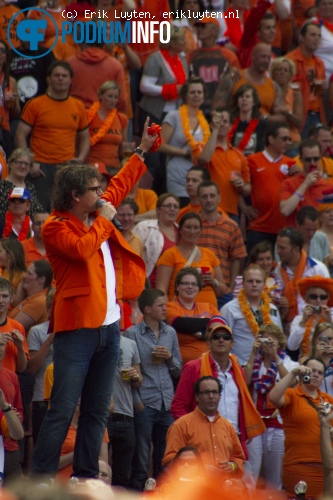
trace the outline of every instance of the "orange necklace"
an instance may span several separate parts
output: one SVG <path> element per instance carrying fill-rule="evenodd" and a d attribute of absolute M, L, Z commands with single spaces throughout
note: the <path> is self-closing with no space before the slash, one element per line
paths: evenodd
<path fill-rule="evenodd" d="M 115 118 L 117 111 L 115 107 L 107 116 L 103 122 L 101 126 L 96 133 L 90 136 L 90 145 L 93 146 L 103 138 L 107 134 L 109 129 L 112 125 Z M 101 106 L 100 102 L 95 102 L 88 111 L 88 118 L 90 126 L 96 116 Z"/>
<path fill-rule="evenodd" d="M 259 326 L 251 309 L 247 300 L 243 289 L 241 289 L 239 293 L 238 298 L 240 309 L 248 324 L 254 336 L 258 335 Z M 273 322 L 270 316 L 270 300 L 268 294 L 264 291 L 261 296 L 262 304 L 260 308 L 262 315 L 263 320 L 263 324 L 272 324 Z"/>
<path fill-rule="evenodd" d="M 191 132 L 188 108 L 186 104 L 183 104 L 179 109 L 180 116 L 185 137 L 188 143 L 192 148 L 200 142 L 195 140 Z M 210 130 L 209 125 L 206 120 L 201 110 L 198 110 L 196 118 L 197 118 L 200 127 L 203 133 L 203 139 L 202 144 L 206 144 L 210 136 Z"/>

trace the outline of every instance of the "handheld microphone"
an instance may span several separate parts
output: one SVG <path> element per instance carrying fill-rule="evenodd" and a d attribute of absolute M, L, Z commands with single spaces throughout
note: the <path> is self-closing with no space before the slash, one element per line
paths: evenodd
<path fill-rule="evenodd" d="M 121 232 L 123 231 L 123 228 L 121 224 L 117 218 L 116 219 L 116 215 L 111 221 L 117 229 Z M 107 202 L 103 199 L 99 199 L 96 204 L 97 208 L 100 208 Z"/>

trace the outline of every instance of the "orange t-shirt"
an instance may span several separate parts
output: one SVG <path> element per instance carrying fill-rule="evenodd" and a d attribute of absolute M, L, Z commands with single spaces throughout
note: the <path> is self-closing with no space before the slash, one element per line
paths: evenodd
<path fill-rule="evenodd" d="M 157 268 L 162 265 L 174 268 L 169 284 L 168 293 L 169 301 L 172 301 L 175 295 L 175 288 L 174 284 L 177 273 L 184 268 L 187 261 L 180 252 L 177 246 L 174 246 L 163 253 L 157 262 Z M 200 247 L 201 255 L 201 260 L 192 262 L 190 267 L 194 267 L 198 269 L 202 267 L 208 267 L 210 272 L 214 275 L 214 268 L 219 266 L 220 262 L 219 260 L 212 251 L 202 247 Z M 196 300 L 200 302 L 210 303 L 216 307 L 217 305 L 217 299 L 214 291 L 211 286 L 205 286 L 199 293 Z"/>
<path fill-rule="evenodd" d="M 284 465 L 287 466 L 298 464 L 301 462 L 319 463 L 320 465 L 322 461 L 320 450 L 320 428 L 318 416 L 316 410 L 308 403 L 306 398 L 307 394 L 302 389 L 299 385 L 295 388 L 288 388 L 284 394 L 285 404 L 279 411 L 283 420 L 286 447 L 284 457 Z M 317 407 L 321 400 L 333 404 L 333 397 L 323 392 L 318 389 L 317 398 L 310 398 Z"/>
<path fill-rule="evenodd" d="M 251 230 L 277 234 L 286 224 L 286 218 L 281 215 L 279 210 L 280 194 L 280 188 L 283 182 L 288 176 L 288 168 L 287 163 L 291 159 L 283 156 L 276 162 L 272 162 L 261 152 L 260 152 L 247 157 L 250 173 L 252 189 L 251 194 L 252 205 L 259 211 L 258 218 L 250 221 L 247 228 Z"/>
<path fill-rule="evenodd" d="M 18 8 L 11 5 L 7 5 L 0 7 L 0 37 L 7 45 L 11 50 L 11 47 L 7 40 L 7 30 L 9 22 L 16 13 L 20 11 Z M 21 20 L 25 19 L 24 13 L 20 13 L 20 14 L 16 16 L 14 21 L 11 23 L 10 30 L 10 38 L 12 43 L 15 48 L 19 47 L 22 41 L 17 37 L 16 32 L 16 28 L 18 24 Z"/>
<path fill-rule="evenodd" d="M 177 299 L 174 301 L 166 303 L 167 310 L 166 317 L 167 324 L 172 326 L 176 318 L 181 317 L 187 317 L 210 318 L 215 315 L 220 315 L 220 313 L 216 307 L 209 303 L 195 302 L 193 308 L 190 310 L 186 309 Z M 177 335 L 178 339 L 181 356 L 184 364 L 191 360 L 198 359 L 203 353 L 207 351 L 207 345 L 205 341 L 196 338 L 190 334 L 184 334 L 177 331 Z"/>
<path fill-rule="evenodd" d="M 2 361 L 2 366 L 7 369 L 15 373 L 17 366 L 17 348 L 13 342 L 10 342 L 6 345 L 4 357 Z M 28 346 L 26 341 L 26 337 L 25 330 L 22 324 L 15 320 L 8 317 L 7 318 L 6 324 L 0 326 L 0 333 L 11 333 L 15 329 L 19 331 L 23 335 L 24 341 L 23 340 L 24 351 L 28 359 L 30 358 Z"/>
<path fill-rule="evenodd" d="M 228 150 L 224 151 L 222 147 L 217 146 L 210 162 L 206 166 L 212 181 L 216 182 L 220 190 L 221 200 L 219 207 L 224 212 L 238 215 L 238 205 L 239 195 L 238 191 L 234 188 L 230 182 L 232 172 L 238 172 L 246 183 L 250 182 L 249 170 L 247 160 L 241 152 L 229 144 Z M 200 153 L 198 150 L 198 156 Z"/>
<path fill-rule="evenodd" d="M 39 260 L 44 260 L 48 261 L 46 254 L 42 255 L 36 247 L 34 242 L 34 238 L 32 237 L 22 241 L 24 252 L 26 265 L 27 269 L 29 265 L 33 262 Z"/>
<path fill-rule="evenodd" d="M 35 157 L 35 161 L 50 164 L 55 164 L 62 163 L 69 160 L 75 156 L 75 148 L 77 132 L 84 130 L 88 127 L 88 119 L 86 111 L 82 102 L 77 99 L 70 96 L 63 100 L 55 100 L 45 94 L 29 101 L 24 107 L 20 118 L 23 122 L 32 127 L 31 136 L 30 147 L 33 152 Z"/>
<path fill-rule="evenodd" d="M 46 307 L 46 295 L 43 290 L 33 294 L 25 299 L 21 302 L 9 312 L 8 316 L 11 318 L 15 318 L 21 311 L 31 317 L 35 322 L 35 324 L 39 324 L 47 321 L 49 316 Z"/>
<path fill-rule="evenodd" d="M 201 206 L 200 204 L 196 205 L 192 205 L 190 202 L 189 204 L 181 209 L 180 210 L 177 218 L 177 222 L 179 222 L 183 215 L 184 215 L 190 212 L 199 213 L 201 210 Z"/>
<path fill-rule="evenodd" d="M 296 227 L 296 217 L 299 210 L 304 206 L 312 206 L 316 209 L 320 204 L 316 201 L 323 198 L 323 191 L 330 189 L 332 189 L 332 183 L 331 181 L 319 178 L 315 183 L 307 189 L 303 196 L 303 200 L 300 200 L 296 208 L 285 220 L 285 225 Z M 280 201 L 286 200 L 290 198 L 304 181 L 305 177 L 304 172 L 286 179 L 282 184 L 280 190 Z"/>
<path fill-rule="evenodd" d="M 71 35 L 66 35 L 66 43 L 62 43 L 62 41 L 60 37 L 52 51 L 57 60 L 66 60 L 77 53 L 80 49 L 79 50 L 79 45 L 75 43 Z"/>
<path fill-rule="evenodd" d="M 315 93 L 315 89 L 314 82 L 316 78 L 316 68 L 314 58 L 312 57 L 308 59 L 308 58 L 303 57 L 304 62 L 306 67 L 307 74 L 310 87 L 310 97 L 308 105 L 308 110 L 311 111 L 315 112 L 319 112 L 320 106 L 319 98 L 317 94 Z"/>
<path fill-rule="evenodd" d="M 134 200 L 137 204 L 139 208 L 138 214 L 142 214 L 151 210 L 154 210 L 156 207 L 156 203 L 158 198 L 156 193 L 153 190 L 147 189 L 138 188 L 137 193 L 134 199 Z"/>
<path fill-rule="evenodd" d="M 242 78 L 234 86 L 231 93 L 235 93 L 236 91 L 241 85 L 250 83 L 257 90 L 261 106 L 260 110 L 262 114 L 266 115 L 270 115 L 273 106 L 275 101 L 276 95 L 274 83 L 272 79 L 267 76 L 265 78 L 265 82 L 261 85 L 252 83 L 248 81 L 244 73 L 245 70 L 241 70 Z"/>
<path fill-rule="evenodd" d="M 47 26 L 45 31 L 45 35 L 44 41 L 39 44 L 43 47 L 49 48 L 53 45 L 56 35 L 56 31 L 54 23 L 51 20 L 49 16 L 45 16 L 45 20 L 47 21 Z M 47 8 L 46 10 L 54 20 L 58 28 L 58 39 L 61 38 L 62 30 L 62 23 L 64 20 L 62 13 L 63 9 L 57 10 L 57 11 Z M 28 18 L 35 20 L 41 19 L 41 12 L 38 10 L 32 10 L 28 12 Z"/>
<path fill-rule="evenodd" d="M 93 146 L 92 145 L 86 161 L 92 163 L 99 162 L 104 163 L 107 167 L 120 168 L 119 151 L 119 147 L 123 140 L 123 130 L 128 126 L 128 118 L 123 114 L 117 112 L 111 125 L 104 137 Z M 103 122 L 97 114 L 89 126 L 89 131 L 91 136 L 97 133 L 103 124 Z"/>

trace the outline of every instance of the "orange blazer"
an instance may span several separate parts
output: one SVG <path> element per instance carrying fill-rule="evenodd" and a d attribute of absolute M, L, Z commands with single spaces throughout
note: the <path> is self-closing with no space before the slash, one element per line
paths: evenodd
<path fill-rule="evenodd" d="M 69 212 L 61 212 L 53 211 L 43 226 L 43 238 L 48 258 L 53 270 L 57 286 L 50 322 L 50 331 L 58 332 L 75 330 L 82 327 L 95 328 L 100 327 L 105 318 L 107 305 L 105 268 L 102 252 L 100 248 L 103 241 L 109 241 L 116 277 L 116 299 L 128 300 L 137 298 L 143 290 L 146 276 L 144 262 L 139 255 L 134 252 L 126 241 L 112 223 L 103 217 L 96 214 L 96 218 L 90 228 L 86 227 L 82 222 Z M 134 154 L 115 177 L 111 180 L 108 188 L 102 197 L 117 207 L 146 170 L 146 165 Z"/>

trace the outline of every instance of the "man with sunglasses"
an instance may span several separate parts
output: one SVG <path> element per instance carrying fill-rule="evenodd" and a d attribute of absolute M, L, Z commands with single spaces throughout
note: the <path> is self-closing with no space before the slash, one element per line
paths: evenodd
<path fill-rule="evenodd" d="M 235 429 L 230 422 L 220 415 L 218 409 L 220 400 L 223 395 L 222 383 L 212 375 L 200 377 L 194 385 L 194 393 L 197 406 L 192 412 L 182 417 L 174 423 L 168 430 L 166 451 L 162 463 L 164 466 L 170 463 L 181 448 L 188 446 L 193 446 L 201 453 L 204 464 L 215 471 L 227 476 L 242 473 L 245 457 Z"/>
<path fill-rule="evenodd" d="M 213 316 L 207 325 L 206 333 L 209 351 L 197 359 L 189 362 L 184 365 L 171 407 L 172 416 L 176 419 L 181 417 L 194 410 L 196 406 L 196 398 L 192 389 L 194 384 L 203 375 L 211 375 L 219 380 L 224 390 L 218 403 L 218 412 L 231 423 L 238 435 L 244 450 L 246 453 L 246 440 L 261 434 L 265 431 L 262 421 L 253 403 L 244 380 L 245 376 L 243 370 L 239 365 L 236 357 L 230 354 L 234 344 L 232 331 L 222 316 Z M 248 418 L 251 422 L 250 426 Z"/>
<path fill-rule="evenodd" d="M 319 206 L 318 199 L 322 198 L 325 191 L 332 188 L 332 183 L 324 178 L 321 174 L 319 164 L 322 158 L 320 145 L 316 140 L 309 139 L 302 142 L 299 147 L 300 159 L 303 167 L 303 171 L 294 176 L 288 178 L 282 183 L 280 195 L 280 212 L 286 219 L 285 225 L 296 227 L 296 216 L 301 207 L 306 206 L 312 206 L 316 208 Z"/>

